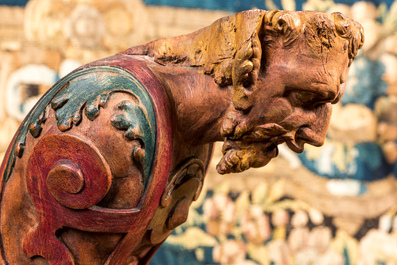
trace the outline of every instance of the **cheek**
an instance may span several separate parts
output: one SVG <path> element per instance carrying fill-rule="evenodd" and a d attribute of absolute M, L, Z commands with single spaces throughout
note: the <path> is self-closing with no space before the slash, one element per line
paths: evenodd
<path fill-rule="evenodd" d="M 262 122 L 279 122 L 285 119 L 293 113 L 293 108 L 290 103 L 286 98 L 275 98 L 277 99 L 273 99 L 269 102 L 265 102 L 262 106 L 261 113 L 260 117 Z"/>
<path fill-rule="evenodd" d="M 310 117 L 303 126 L 304 126 L 309 129 L 312 133 L 316 135 L 316 137 L 323 138 L 325 137 L 328 129 L 331 117 L 332 111 L 332 105 L 329 103 L 322 105 L 315 110 Z"/>
<path fill-rule="evenodd" d="M 321 105 L 323 106 L 319 109 L 318 115 L 317 113 L 316 118 L 315 125 L 316 123 L 319 127 L 321 131 L 324 136 L 324 138 L 326 134 L 328 129 L 332 113 L 332 106 L 329 102 L 328 104 Z"/>
<path fill-rule="evenodd" d="M 309 124 L 304 125 L 299 129 L 297 133 L 300 139 L 303 139 L 303 141 L 315 146 L 320 146 L 324 144 L 324 143 L 328 128 L 332 111 L 332 108 L 331 104 L 324 104 L 314 112 L 314 117 Z"/>
<path fill-rule="evenodd" d="M 332 111 L 332 106 L 328 103 L 320 106 L 313 110 L 309 110 L 300 108 L 295 108 L 292 113 L 278 124 L 289 130 L 295 130 L 299 128 L 305 128 L 318 134 L 325 135 L 329 124 Z"/>

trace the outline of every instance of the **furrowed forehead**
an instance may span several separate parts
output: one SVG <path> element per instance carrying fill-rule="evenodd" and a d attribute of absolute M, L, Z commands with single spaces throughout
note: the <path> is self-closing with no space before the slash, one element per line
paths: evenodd
<path fill-rule="evenodd" d="M 307 12 L 275 11 L 269 11 L 265 16 L 264 22 L 263 41 L 271 46 L 281 46 L 285 47 L 291 45 L 303 35 L 304 35 L 308 43 L 312 46 L 314 50 L 318 50 L 318 54 L 321 51 L 323 47 L 330 48 L 338 34 L 337 33 L 333 17 L 329 14 L 311 11 Z"/>

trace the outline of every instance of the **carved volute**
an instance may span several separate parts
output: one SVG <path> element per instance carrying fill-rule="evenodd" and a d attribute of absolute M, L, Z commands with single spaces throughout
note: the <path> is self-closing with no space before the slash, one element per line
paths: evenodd
<path fill-rule="evenodd" d="M 331 113 L 332 104 L 341 99 L 349 67 L 363 42 L 363 31 L 360 25 L 338 13 L 330 15 L 316 12 L 299 12 L 252 10 L 218 20 L 208 27 L 188 35 L 155 41 L 80 67 L 56 83 L 42 98 L 24 120 L 10 145 L 0 171 L 3 177 L 1 184 L 0 264 L 109 264 L 146 264 L 172 231 L 187 220 L 190 205 L 200 194 L 211 155 L 213 141 L 224 141 L 223 157 L 216 168 L 220 174 L 244 171 L 251 167 L 263 167 L 278 154 L 277 145 L 285 142 L 294 152 L 302 152 L 305 143 L 319 146 L 323 143 Z"/>

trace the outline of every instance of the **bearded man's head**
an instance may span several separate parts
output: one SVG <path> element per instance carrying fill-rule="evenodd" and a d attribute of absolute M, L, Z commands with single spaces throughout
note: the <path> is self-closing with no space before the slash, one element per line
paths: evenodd
<path fill-rule="evenodd" d="M 332 104 L 336 103 L 342 98 L 349 68 L 364 40 L 363 28 L 357 23 L 338 13 L 328 14 L 313 12 L 270 11 L 265 14 L 256 34 L 252 35 L 251 46 L 239 50 L 236 54 L 234 73 L 238 73 L 233 80 L 234 93 L 233 98 L 233 108 L 229 112 L 222 126 L 222 134 L 225 138 L 223 149 L 223 157 L 217 167 L 219 173 L 241 172 L 251 167 L 262 167 L 278 154 L 277 145 L 285 142 L 291 150 L 299 153 L 303 151 L 303 144 L 308 143 L 319 147 L 323 144 L 331 116 Z M 239 58 L 251 58 L 244 61 Z"/>
<path fill-rule="evenodd" d="M 171 65 L 191 67 L 212 76 L 221 89 L 229 87 L 232 98 L 224 119 L 220 134 L 226 139 L 223 149 L 224 155 L 217 167 L 219 173 L 241 172 L 251 167 L 262 167 L 278 154 L 277 145 L 284 142 L 295 152 L 302 152 L 304 143 L 320 146 L 324 140 L 331 114 L 331 104 L 338 102 L 343 94 L 348 70 L 364 40 L 363 28 L 358 23 L 345 17 L 339 13 L 328 14 L 316 12 L 302 12 L 251 10 L 239 13 L 234 16 L 223 18 L 215 22 L 210 26 L 193 33 L 168 40 L 164 39 L 129 49 L 124 53 L 133 54 L 148 55 L 161 65 Z"/>

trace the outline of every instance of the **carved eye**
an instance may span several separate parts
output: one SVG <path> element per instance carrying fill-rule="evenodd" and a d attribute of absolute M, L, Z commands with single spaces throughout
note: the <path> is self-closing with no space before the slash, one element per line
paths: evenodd
<path fill-rule="evenodd" d="M 318 107 L 318 106 L 332 101 L 332 99 L 327 96 L 320 94 L 322 93 L 317 93 L 309 91 L 298 90 L 294 89 L 296 90 L 292 90 L 288 91 L 286 97 L 290 100 L 291 104 L 295 106 L 299 106 L 304 108 L 311 109 Z"/>
<path fill-rule="evenodd" d="M 299 106 L 310 107 L 310 106 L 315 107 L 316 103 L 317 105 L 316 99 L 319 97 L 315 93 L 307 91 L 300 91 L 294 90 L 296 91 L 290 91 L 288 97 L 293 105 Z"/>
<path fill-rule="evenodd" d="M 310 103 L 314 101 L 317 96 L 315 93 L 310 92 L 306 92 L 302 91 L 303 92 L 298 92 L 297 95 L 299 99 L 303 102 L 309 102 L 307 103 L 311 102 Z"/>

